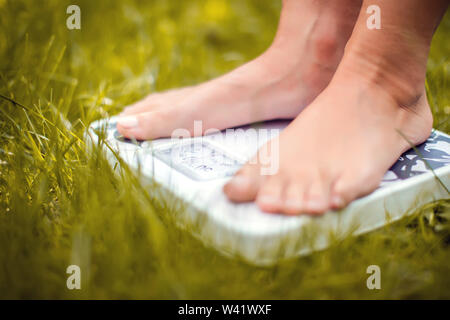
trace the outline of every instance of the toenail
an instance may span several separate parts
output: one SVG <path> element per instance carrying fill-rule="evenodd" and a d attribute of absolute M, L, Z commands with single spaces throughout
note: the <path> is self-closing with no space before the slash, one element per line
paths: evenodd
<path fill-rule="evenodd" d="M 126 106 L 128 107 L 124 107 L 121 113 L 122 113 L 122 114 L 127 112 L 128 111 L 133 110 L 133 106 Z"/>
<path fill-rule="evenodd" d="M 311 200 L 307 202 L 307 206 L 308 210 L 316 212 L 317 211 L 321 211 L 323 210 L 323 206 L 321 202 L 312 200 Z"/>
<path fill-rule="evenodd" d="M 138 118 L 135 116 L 123 116 L 125 117 L 120 117 L 118 120 L 118 124 L 126 128 L 133 128 L 138 126 Z"/>
<path fill-rule="evenodd" d="M 340 208 L 344 206 L 344 204 L 345 204 L 343 199 L 339 196 L 336 196 L 336 195 L 332 197 L 331 201 L 333 205 L 334 206 L 338 208 Z"/>
<path fill-rule="evenodd" d="M 249 179 L 247 177 L 240 175 L 238 175 L 234 177 L 233 178 L 229 183 L 235 186 L 240 186 L 238 187 L 247 186 L 249 183 Z"/>
<path fill-rule="evenodd" d="M 268 195 L 258 196 L 257 201 L 258 203 L 264 205 L 274 205 L 279 204 L 279 199 L 276 197 Z"/>
<path fill-rule="evenodd" d="M 303 208 L 303 203 L 301 201 L 297 200 L 287 200 L 285 203 L 285 207 L 288 209 L 300 212 Z"/>

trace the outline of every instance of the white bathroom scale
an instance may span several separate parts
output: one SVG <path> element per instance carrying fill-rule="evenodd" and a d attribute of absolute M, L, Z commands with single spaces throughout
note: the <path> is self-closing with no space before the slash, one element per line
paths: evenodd
<path fill-rule="evenodd" d="M 214 133 L 203 137 L 176 139 L 159 139 L 152 141 L 135 141 L 124 138 L 116 129 L 117 117 L 93 122 L 89 129 L 89 139 L 96 143 L 101 131 L 109 148 L 104 146 L 112 166 L 118 165 L 117 155 L 131 168 L 141 173 L 143 180 L 156 181 L 172 196 L 179 198 L 185 206 L 176 217 L 180 227 L 196 225 L 194 234 L 205 243 L 228 255 L 238 256 L 253 264 L 269 265 L 283 259 L 326 248 L 332 239 L 339 239 L 349 235 L 358 235 L 381 227 L 414 212 L 418 208 L 430 202 L 449 198 L 450 178 L 450 136 L 434 129 L 426 142 L 404 153 L 385 175 L 378 189 L 369 195 L 354 201 L 342 211 L 331 211 L 320 217 L 314 217 L 305 215 L 291 216 L 261 212 L 254 203 L 234 204 L 227 199 L 222 190 L 223 186 L 242 165 L 255 154 L 259 147 L 287 126 L 288 121 L 272 121 Z"/>

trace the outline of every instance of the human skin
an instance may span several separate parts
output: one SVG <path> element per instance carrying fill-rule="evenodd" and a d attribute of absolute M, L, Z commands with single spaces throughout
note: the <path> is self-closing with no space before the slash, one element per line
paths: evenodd
<path fill-rule="evenodd" d="M 152 139 L 169 136 L 178 128 L 188 129 L 194 136 L 194 121 L 202 120 L 202 130 L 227 128 L 258 121 L 283 118 L 296 118 L 278 137 L 279 148 L 264 147 L 264 151 L 275 150 L 271 157 L 279 162 L 279 170 L 271 175 L 262 175 L 257 153 L 223 189 L 230 201 L 239 202 L 255 201 L 262 211 L 290 214 L 322 214 L 330 209 L 338 209 L 376 189 L 385 173 L 405 150 L 426 140 L 430 133 L 433 121 L 424 88 L 426 65 L 431 39 L 448 5 L 447 0 L 384 0 L 372 1 L 340 0 L 285 0 L 277 33 L 271 46 L 258 58 L 223 76 L 199 85 L 151 95 L 124 110 L 118 122 L 118 130 L 126 136 L 138 139 Z M 381 9 L 382 24 L 380 30 L 367 28 L 367 8 L 374 4 Z"/>
<path fill-rule="evenodd" d="M 264 53 L 255 59 L 223 76 L 195 86 L 156 93 L 126 108 L 119 119 L 117 128 L 125 136 L 140 139 L 153 139 L 171 136 L 172 132 L 179 128 L 188 129 L 194 136 L 194 121 L 201 120 L 203 129 L 223 129 L 254 122 L 278 118 L 292 119 L 296 117 L 329 83 L 344 53 L 344 49 L 357 18 L 361 4 L 359 0 L 343 0 L 339 1 L 329 0 L 284 0 L 279 25 L 274 41 Z"/>
<path fill-rule="evenodd" d="M 322 214 L 328 210 L 342 208 L 350 202 L 375 190 L 378 186 L 384 174 L 402 153 L 414 145 L 424 142 L 431 133 L 433 119 L 426 97 L 424 86 L 427 60 L 433 34 L 448 6 L 448 2 L 443 0 L 428 1 L 416 0 L 379 0 L 375 3 L 381 8 L 382 26 L 380 30 L 372 30 L 367 27 L 367 9 L 374 1 L 364 1 L 352 35 L 348 42 L 344 56 L 329 85 L 280 135 L 278 152 L 279 170 L 275 175 L 265 176 L 260 174 L 260 165 L 255 160 L 244 166 L 224 188 L 228 198 L 236 202 L 255 201 L 263 211 L 290 214 Z"/>

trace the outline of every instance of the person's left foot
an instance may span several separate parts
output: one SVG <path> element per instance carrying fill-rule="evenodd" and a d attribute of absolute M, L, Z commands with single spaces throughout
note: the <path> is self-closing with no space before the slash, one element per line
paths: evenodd
<path fill-rule="evenodd" d="M 272 161 L 279 161 L 279 170 L 275 175 L 262 176 L 260 164 L 247 164 L 237 174 L 224 188 L 226 195 L 234 202 L 255 201 L 262 211 L 290 214 L 322 214 L 328 210 L 341 208 L 353 200 L 369 193 L 377 188 L 384 174 L 403 152 L 410 148 L 412 144 L 418 144 L 426 140 L 432 129 L 432 117 L 424 92 L 409 105 L 400 104 L 391 93 L 361 77 L 341 70 L 326 90 L 282 132 L 279 138 L 279 149 L 266 148 L 272 152 Z M 257 163 L 257 158 L 252 163 Z"/>
<path fill-rule="evenodd" d="M 224 186 L 224 191 L 230 200 L 237 202 L 254 201 L 263 211 L 290 214 L 321 214 L 329 210 L 342 208 L 352 201 L 373 191 L 378 187 L 384 174 L 400 155 L 412 146 L 423 142 L 430 136 L 433 120 L 424 89 L 427 59 L 432 36 L 439 19 L 438 12 L 445 12 L 447 4 L 443 1 L 435 1 L 431 7 L 420 1 L 403 2 L 425 13 L 419 22 L 413 19 L 414 15 L 411 8 L 405 14 L 401 5 L 387 0 L 379 0 L 384 15 L 383 26 L 380 30 L 368 30 L 365 14 L 360 15 L 345 49 L 345 53 L 335 74 L 327 88 L 282 132 L 277 141 L 270 141 L 268 147 L 263 147 L 252 161 L 245 165 L 229 183 Z M 261 175 L 269 168 L 275 168 L 278 161 L 278 170 L 272 175 Z M 271 152 L 271 159 L 274 163 L 268 165 L 267 149 Z M 366 12 L 369 3 L 364 1 L 361 13 Z M 278 150 L 274 142 L 278 142 Z M 410 13 L 411 19 L 406 18 Z"/>

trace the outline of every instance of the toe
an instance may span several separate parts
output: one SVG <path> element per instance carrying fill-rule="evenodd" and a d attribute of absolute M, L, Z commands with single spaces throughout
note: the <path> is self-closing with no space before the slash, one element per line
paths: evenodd
<path fill-rule="evenodd" d="M 266 178 L 258 192 L 256 202 L 258 206 L 261 210 L 265 212 L 276 213 L 281 213 L 283 209 L 284 205 L 283 200 L 283 194 L 284 186 L 283 179 L 279 176 L 273 176 Z"/>
<path fill-rule="evenodd" d="M 298 215 L 305 211 L 304 192 L 304 187 L 300 184 L 296 182 L 292 182 L 287 185 L 284 195 L 283 213 L 290 215 Z"/>
<path fill-rule="evenodd" d="M 332 191 L 331 195 L 330 204 L 332 209 L 341 209 L 348 205 L 352 200 L 356 199 L 357 195 L 357 188 L 353 180 L 344 177 L 338 179 L 335 184 Z"/>
<path fill-rule="evenodd" d="M 148 112 L 154 109 L 158 104 L 156 103 L 159 99 L 161 94 L 157 93 L 150 95 L 143 99 L 135 103 L 124 108 L 120 115 L 124 116 L 133 115 L 145 112 Z"/>
<path fill-rule="evenodd" d="M 186 96 L 186 94 L 190 92 L 190 87 L 185 88 L 177 89 L 167 91 L 160 93 L 154 93 L 149 95 L 145 98 L 131 105 L 124 108 L 121 115 L 133 115 L 145 112 L 153 111 L 157 110 L 161 107 L 166 108 L 170 107 L 177 103 L 180 98 Z"/>
<path fill-rule="evenodd" d="M 381 176 L 376 176 L 370 173 L 366 173 L 362 172 L 361 174 L 354 173 L 350 174 L 344 174 L 340 177 L 336 181 L 331 191 L 331 198 L 330 202 L 331 208 L 336 209 L 341 209 L 348 205 L 352 201 L 358 198 L 368 194 L 377 188 L 381 179 Z"/>
<path fill-rule="evenodd" d="M 258 173 L 258 169 L 256 165 L 246 164 L 224 187 L 224 192 L 229 199 L 234 202 L 239 203 L 243 202 L 247 202 L 255 200 L 259 188 L 260 178 Z"/>
<path fill-rule="evenodd" d="M 305 210 L 307 213 L 317 215 L 325 213 L 330 207 L 329 203 L 330 191 L 330 185 L 326 179 L 325 181 L 322 177 L 318 177 L 313 180 L 307 191 L 307 195 L 305 201 Z"/>
<path fill-rule="evenodd" d="M 141 140 L 154 139 L 162 137 L 166 137 L 171 135 L 170 129 L 167 125 L 167 122 L 163 119 L 167 119 L 165 112 L 159 111 L 155 111 L 153 112 L 148 112 L 130 115 L 126 115 L 120 116 L 117 122 L 117 128 L 120 133 L 126 137 Z"/>

